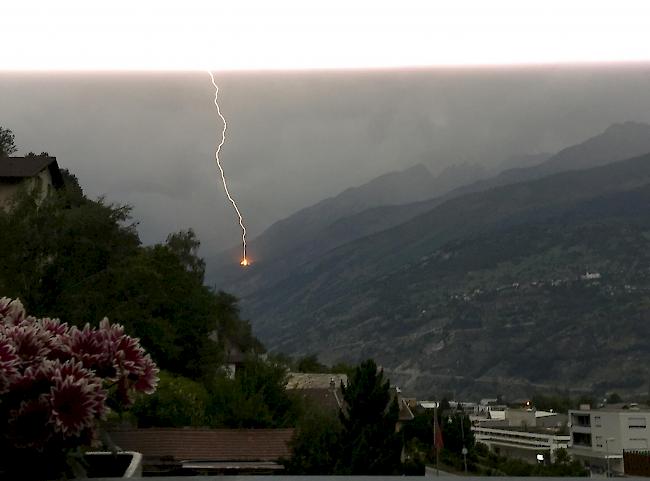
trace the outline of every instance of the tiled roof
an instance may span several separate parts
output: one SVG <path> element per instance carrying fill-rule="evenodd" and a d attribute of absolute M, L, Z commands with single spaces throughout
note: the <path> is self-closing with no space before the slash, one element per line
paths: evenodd
<path fill-rule="evenodd" d="M 347 374 L 313 373 L 304 373 L 290 372 L 288 375 L 288 379 L 286 387 L 288 389 L 329 389 L 331 386 L 331 382 L 333 379 L 336 388 L 340 387 L 341 382 L 346 386 L 348 382 Z"/>
<path fill-rule="evenodd" d="M 130 429 L 116 430 L 109 433 L 114 443 L 122 449 L 141 452 L 146 458 L 170 458 L 177 461 L 276 461 L 282 457 L 288 458 L 290 454 L 289 442 L 293 435 L 294 429 L 241 429 L 159 428 L 149 428 L 147 429 Z"/>
<path fill-rule="evenodd" d="M 316 389 L 297 389 L 292 391 L 293 395 L 301 397 L 303 399 L 309 400 L 309 402 L 321 409 L 336 412 L 342 407 L 342 394 L 340 389 L 323 389 L 320 388 Z"/>
<path fill-rule="evenodd" d="M 0 157 L 0 177 L 8 177 L 21 178 L 34 176 L 54 162 L 56 162 L 56 158 L 48 156 L 29 156 L 25 157 Z"/>

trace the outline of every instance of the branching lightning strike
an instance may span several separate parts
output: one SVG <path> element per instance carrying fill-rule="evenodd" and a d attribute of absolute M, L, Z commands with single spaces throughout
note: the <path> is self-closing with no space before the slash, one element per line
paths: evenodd
<path fill-rule="evenodd" d="M 215 159 L 219 170 L 226 195 L 233 207 L 237 215 L 242 234 L 242 258 L 240 264 L 243 266 L 247 266 L 251 264 L 247 257 L 246 230 L 244 223 L 243 217 L 234 198 L 231 196 L 225 174 L 219 156 L 221 149 L 225 142 L 225 136 L 227 128 L 227 122 L 224 116 L 222 115 L 218 101 L 219 88 L 215 81 L 214 77 L 211 71 L 208 70 L 212 83 L 215 89 L 214 105 L 215 105 L 218 115 L 223 123 L 223 127 L 221 133 L 221 140 L 216 149 L 215 154 Z"/>

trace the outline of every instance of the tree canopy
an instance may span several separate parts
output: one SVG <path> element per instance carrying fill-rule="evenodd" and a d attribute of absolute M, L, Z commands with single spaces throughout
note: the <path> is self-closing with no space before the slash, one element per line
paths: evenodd
<path fill-rule="evenodd" d="M 17 150 L 15 143 L 15 137 L 12 131 L 6 128 L 0 127 L 0 157 L 8 156 L 16 152 Z"/>
<path fill-rule="evenodd" d="M 59 317 L 75 325 L 95 325 L 105 316 L 124 325 L 128 331 L 135 334 L 162 369 L 195 379 L 211 375 L 220 366 L 223 355 L 223 344 L 226 339 L 244 352 L 252 349 L 261 350 L 261 344 L 254 338 L 249 324 L 240 318 L 236 298 L 225 293 L 215 292 L 203 285 L 203 260 L 198 257 L 199 240 L 191 229 L 169 235 L 165 243 L 147 246 L 141 244 L 128 206 L 108 203 L 102 199 L 92 200 L 85 196 L 76 178 L 64 171 L 65 188 L 55 192 L 42 202 L 31 192 L 19 192 L 9 211 L 0 211 L 0 295 L 21 299 L 29 310 L 36 315 Z"/>

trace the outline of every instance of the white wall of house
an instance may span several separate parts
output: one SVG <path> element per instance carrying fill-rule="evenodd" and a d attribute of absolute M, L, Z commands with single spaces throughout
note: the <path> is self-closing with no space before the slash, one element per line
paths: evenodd
<path fill-rule="evenodd" d="M 29 192 L 38 189 L 37 203 L 41 203 L 53 188 L 53 183 L 49 168 L 45 168 L 35 176 L 28 178 L 26 178 L 19 182 L 4 182 L 0 179 L 0 207 L 6 209 L 9 205 L 13 197 L 23 188 Z"/>

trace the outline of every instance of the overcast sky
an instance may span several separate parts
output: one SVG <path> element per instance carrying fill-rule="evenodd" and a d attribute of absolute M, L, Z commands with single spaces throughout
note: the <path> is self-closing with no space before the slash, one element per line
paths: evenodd
<path fill-rule="evenodd" d="M 650 66 L 611 67 L 408 70 L 410 71 L 215 74 L 220 88 L 220 104 L 230 126 L 221 158 L 232 189 L 253 236 L 277 220 L 298 209 L 383 174 L 422 162 L 434 172 L 457 162 L 497 163 L 511 155 L 555 151 L 601 132 L 612 123 L 629 120 L 650 122 Z M 213 152 L 220 126 L 212 102 L 214 94 L 207 72 L 134 74 L 102 73 L 84 74 L 0 73 L 0 125 L 14 130 L 20 153 L 46 151 L 58 158 L 60 166 L 75 172 L 89 196 L 105 195 L 109 200 L 132 204 L 145 243 L 163 240 L 169 232 L 193 226 L 208 251 L 238 244 L 239 228 L 219 182 Z"/>

